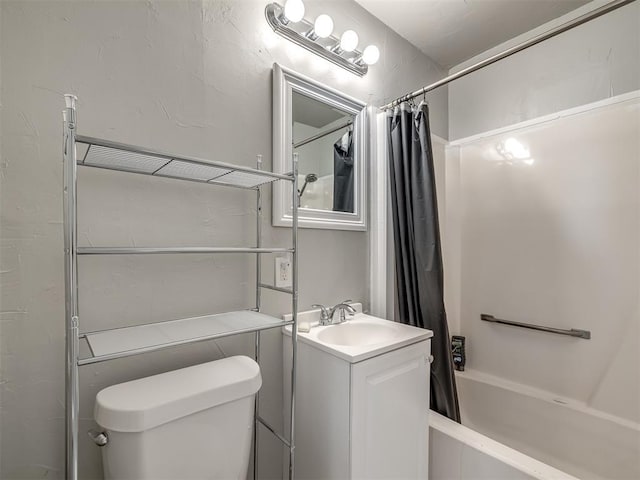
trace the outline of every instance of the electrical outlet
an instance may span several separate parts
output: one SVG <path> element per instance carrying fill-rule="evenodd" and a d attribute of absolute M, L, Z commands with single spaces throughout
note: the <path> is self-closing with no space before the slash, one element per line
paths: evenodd
<path fill-rule="evenodd" d="M 291 263 L 289 259 L 285 257 L 275 257 L 275 286 L 283 288 L 290 287 L 292 286 L 292 280 Z"/>

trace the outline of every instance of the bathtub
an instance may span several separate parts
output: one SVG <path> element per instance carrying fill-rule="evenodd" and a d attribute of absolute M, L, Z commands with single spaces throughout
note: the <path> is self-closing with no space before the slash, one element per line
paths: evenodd
<path fill-rule="evenodd" d="M 578 480 L 577 478 L 504 445 L 466 426 L 457 423 L 431 410 L 430 415 L 429 450 L 429 480 Z"/>
<path fill-rule="evenodd" d="M 432 480 L 460 478 L 549 479 L 579 478 L 585 480 L 618 479 L 633 480 L 640 479 L 640 425 L 590 408 L 582 404 L 554 397 L 551 393 L 538 390 L 478 372 L 466 371 L 456 375 L 463 425 L 458 425 L 432 411 L 430 451 Z M 443 450 L 455 451 L 469 449 L 468 457 L 478 456 L 479 469 L 495 468 L 492 474 L 472 476 L 447 476 L 439 471 Z M 490 461 L 483 457 L 492 457 L 498 467 L 489 467 Z"/>

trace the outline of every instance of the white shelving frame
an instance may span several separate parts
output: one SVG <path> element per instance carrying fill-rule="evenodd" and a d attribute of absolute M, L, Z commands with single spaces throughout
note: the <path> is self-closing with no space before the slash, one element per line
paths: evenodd
<path fill-rule="evenodd" d="M 297 157 L 293 156 L 293 172 L 281 174 L 261 170 L 260 155 L 255 169 L 226 163 L 173 154 L 76 134 L 76 96 L 65 95 L 66 107 L 63 111 L 64 130 L 63 135 L 63 180 L 65 279 L 65 326 L 66 362 L 65 388 L 66 436 L 66 479 L 78 480 L 79 374 L 80 366 L 243 333 L 255 333 L 255 360 L 260 362 L 260 334 L 262 330 L 292 325 L 292 350 L 290 428 L 286 438 L 259 416 L 259 395 L 256 395 L 254 439 L 254 478 L 257 478 L 258 456 L 258 426 L 262 425 L 276 436 L 289 450 L 289 480 L 294 479 L 294 421 L 297 342 L 298 278 L 298 212 Z M 256 194 L 256 247 L 79 247 L 77 240 L 77 165 L 254 190 Z M 256 287 L 255 308 L 239 312 L 232 312 L 91 332 L 81 332 L 78 302 L 78 257 L 86 255 L 122 255 L 179 254 L 205 254 L 246 253 L 256 255 Z M 292 182 L 292 247 L 263 247 L 261 240 L 262 203 L 261 185 L 281 180 Z M 261 281 L 261 255 L 265 253 L 289 253 L 292 258 L 292 285 L 290 289 L 272 286 Z M 284 320 L 261 313 L 261 291 L 264 288 L 291 295 L 293 316 L 291 320 Z M 79 346 L 80 340 L 86 341 L 90 355 L 80 359 Z"/>

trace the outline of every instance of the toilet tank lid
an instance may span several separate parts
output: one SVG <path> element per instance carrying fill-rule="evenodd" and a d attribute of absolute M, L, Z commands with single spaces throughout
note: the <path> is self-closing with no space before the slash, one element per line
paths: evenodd
<path fill-rule="evenodd" d="M 235 356 L 135 380 L 105 388 L 97 394 L 95 406 L 95 420 L 102 428 L 119 432 L 141 432 L 194 413 L 255 394 L 261 386 L 262 381 L 258 364 L 247 356 Z"/>

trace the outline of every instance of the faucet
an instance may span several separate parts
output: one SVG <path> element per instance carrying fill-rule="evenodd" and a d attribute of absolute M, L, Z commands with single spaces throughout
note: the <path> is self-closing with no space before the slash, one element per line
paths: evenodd
<path fill-rule="evenodd" d="M 330 325 L 336 323 L 342 323 L 346 321 L 346 316 L 345 311 L 352 315 L 356 313 L 356 310 L 350 305 L 346 302 L 351 302 L 352 300 L 348 299 L 341 302 L 330 308 L 328 308 L 321 304 L 313 304 L 312 307 L 315 308 L 321 308 L 319 325 L 324 326 Z M 333 318 L 336 311 L 340 311 L 340 316 L 338 322 L 334 322 Z"/>
<path fill-rule="evenodd" d="M 347 320 L 346 313 L 350 313 L 348 314 L 353 315 L 357 312 L 353 307 L 345 302 L 351 302 L 351 300 L 346 300 L 341 302 L 333 307 L 334 314 L 337 310 L 340 312 L 339 321 L 336 323 L 342 323 Z"/>

